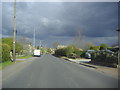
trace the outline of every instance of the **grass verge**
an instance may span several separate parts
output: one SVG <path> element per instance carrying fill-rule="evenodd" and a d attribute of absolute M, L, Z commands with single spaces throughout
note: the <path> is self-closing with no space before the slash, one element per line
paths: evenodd
<path fill-rule="evenodd" d="M 1 70 L 10 65 L 14 64 L 16 63 L 9 61 L 5 61 L 7 62 L 0 63 L 0 70 Z M 21 61 L 17 61 L 15 62 L 19 62 Z"/>
<path fill-rule="evenodd" d="M 21 57 L 17 57 L 16 59 L 27 59 L 33 57 L 31 56 L 25 56 Z"/>
<path fill-rule="evenodd" d="M 1 70 L 8 66 L 9 65 L 14 64 L 14 62 L 9 61 L 5 61 L 7 62 L 0 63 L 0 70 Z"/>

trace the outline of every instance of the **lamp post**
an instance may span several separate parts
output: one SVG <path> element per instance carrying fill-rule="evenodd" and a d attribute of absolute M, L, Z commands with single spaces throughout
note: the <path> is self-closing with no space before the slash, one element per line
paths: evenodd
<path fill-rule="evenodd" d="M 120 58 L 120 28 L 116 29 L 117 32 L 118 30 L 118 50 L 119 48 L 118 53 L 118 64 L 119 66 Z"/>

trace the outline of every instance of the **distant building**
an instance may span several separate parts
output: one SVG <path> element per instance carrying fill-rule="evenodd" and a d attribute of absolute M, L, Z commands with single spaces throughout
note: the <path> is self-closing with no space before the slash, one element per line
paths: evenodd
<path fill-rule="evenodd" d="M 68 46 L 63 45 L 59 45 L 58 44 L 57 49 L 59 49 L 67 47 Z"/>

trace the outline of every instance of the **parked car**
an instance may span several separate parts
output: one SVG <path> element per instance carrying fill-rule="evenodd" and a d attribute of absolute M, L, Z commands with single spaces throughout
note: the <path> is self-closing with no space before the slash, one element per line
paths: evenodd
<path fill-rule="evenodd" d="M 91 59 L 91 53 L 95 51 L 93 50 L 87 50 L 86 54 L 85 52 L 85 57 L 89 59 Z"/>

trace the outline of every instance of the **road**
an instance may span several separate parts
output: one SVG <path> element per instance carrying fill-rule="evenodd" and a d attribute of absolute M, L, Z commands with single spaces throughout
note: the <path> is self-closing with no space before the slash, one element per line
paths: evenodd
<path fill-rule="evenodd" d="M 12 69 L 9 70 L 9 72 L 5 70 L 3 70 L 3 88 L 117 88 L 118 86 L 118 82 L 117 78 L 110 76 L 104 73 L 98 71 L 94 69 L 90 68 L 74 63 L 58 58 L 48 54 L 47 54 L 40 57 L 34 57 L 29 60 L 27 60 L 23 62 L 22 61 L 20 65 L 19 63 L 17 64 L 16 62 L 16 65 L 11 67 Z"/>

